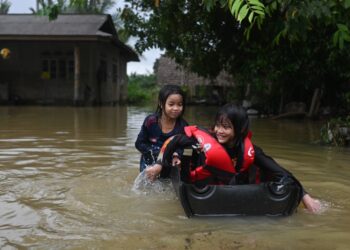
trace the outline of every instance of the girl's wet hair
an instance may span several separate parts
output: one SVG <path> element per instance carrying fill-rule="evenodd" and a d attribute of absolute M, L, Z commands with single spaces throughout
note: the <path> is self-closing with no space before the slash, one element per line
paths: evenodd
<path fill-rule="evenodd" d="M 234 145 L 238 144 L 247 136 L 249 128 L 249 121 L 248 116 L 246 110 L 242 107 L 238 105 L 231 103 L 229 103 L 220 108 L 216 115 L 215 120 L 215 124 L 221 124 L 226 121 L 224 120 L 229 120 L 233 126 L 234 131 L 235 135 L 234 140 Z"/>
<path fill-rule="evenodd" d="M 180 117 L 184 114 L 185 108 L 185 102 L 186 96 L 184 91 L 177 85 L 172 85 L 168 84 L 170 85 L 165 85 L 160 89 L 158 97 L 158 103 L 156 111 L 156 112 L 160 117 L 162 114 L 162 107 L 164 107 L 167 100 L 170 95 L 174 94 L 178 94 L 182 96 L 183 102 L 183 109 L 181 114 Z"/>

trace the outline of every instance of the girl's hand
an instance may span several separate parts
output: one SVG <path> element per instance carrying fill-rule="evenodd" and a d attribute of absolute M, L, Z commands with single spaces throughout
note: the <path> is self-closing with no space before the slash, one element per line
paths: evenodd
<path fill-rule="evenodd" d="M 173 155 L 172 162 L 172 166 L 179 166 L 181 163 L 181 161 L 178 154 L 175 152 Z"/>
<path fill-rule="evenodd" d="M 305 194 L 302 199 L 302 201 L 304 205 L 307 209 L 308 211 L 312 213 L 316 213 L 320 211 L 321 209 L 321 204 L 319 200 L 312 198 L 309 194 Z"/>
<path fill-rule="evenodd" d="M 146 175 L 149 180 L 153 181 L 158 178 L 159 175 L 162 169 L 162 165 L 158 164 L 154 164 L 154 165 L 145 169 L 145 171 Z"/>

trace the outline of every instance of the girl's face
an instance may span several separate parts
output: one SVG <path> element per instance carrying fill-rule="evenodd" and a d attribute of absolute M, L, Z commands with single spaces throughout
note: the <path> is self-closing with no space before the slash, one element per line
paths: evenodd
<path fill-rule="evenodd" d="M 172 119 L 176 119 L 182 114 L 183 108 L 183 99 L 181 95 L 179 94 L 172 94 L 170 95 L 169 95 L 162 110 L 163 110 L 163 115 L 167 117 Z"/>
<path fill-rule="evenodd" d="M 219 122 L 217 122 L 214 128 L 214 131 L 216 135 L 217 139 L 220 144 L 224 144 L 228 146 L 233 146 L 233 142 L 234 138 L 235 135 L 233 126 L 231 122 L 226 118 L 227 119 L 224 119 Z"/>

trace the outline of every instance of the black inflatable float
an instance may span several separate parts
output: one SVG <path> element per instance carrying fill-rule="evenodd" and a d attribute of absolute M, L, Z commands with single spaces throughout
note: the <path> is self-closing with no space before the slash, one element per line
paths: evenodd
<path fill-rule="evenodd" d="M 177 135 L 168 142 L 163 151 L 162 156 L 163 166 L 167 166 L 165 171 L 167 171 L 166 175 L 170 176 L 176 193 L 180 200 L 185 212 L 188 217 L 197 216 L 221 216 L 252 215 L 284 216 L 292 214 L 296 209 L 299 204 L 301 197 L 301 188 L 299 183 L 291 179 L 282 183 L 270 182 L 265 182 L 258 184 L 232 185 L 210 185 L 200 188 L 192 184 L 188 183 L 184 169 L 189 166 L 182 166 L 181 172 L 178 167 L 170 166 L 171 158 L 174 151 L 180 147 L 185 148 L 185 152 L 191 150 L 192 156 L 184 156 L 183 155 L 182 164 L 189 161 L 183 158 L 189 158 L 193 157 L 194 150 L 192 150 L 193 140 L 183 135 Z"/>
<path fill-rule="evenodd" d="M 292 183 L 284 185 L 280 184 L 270 183 L 239 185 L 208 185 L 203 188 L 199 188 L 192 184 L 184 183 L 181 179 L 178 168 L 172 166 L 171 175 L 171 179 L 176 193 L 180 200 L 185 212 L 188 217 L 197 216 L 222 216 L 245 215 L 263 215 L 274 216 L 289 215 L 293 213 L 299 203 L 300 197 L 300 188 Z"/>

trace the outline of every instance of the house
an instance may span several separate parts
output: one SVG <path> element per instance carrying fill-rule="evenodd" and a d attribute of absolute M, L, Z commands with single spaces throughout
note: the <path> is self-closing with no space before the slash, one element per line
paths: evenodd
<path fill-rule="evenodd" d="M 127 80 L 126 69 L 128 61 L 139 61 L 137 54 L 129 47 L 120 41 L 112 19 L 110 15 L 76 15 L 59 15 L 56 20 L 49 21 L 48 17 L 24 14 L 9 14 L 0 16 L 0 48 L 8 48 L 11 55 L 6 59 L 0 57 L 0 104 L 35 104 L 58 105 L 112 105 L 126 100 L 127 94 Z"/>
<path fill-rule="evenodd" d="M 190 102 L 200 102 L 220 104 L 226 101 L 228 92 L 228 90 L 235 86 L 233 78 L 223 70 L 215 79 L 211 79 L 202 77 L 197 74 L 186 69 L 178 64 L 174 60 L 170 58 L 165 55 L 163 55 L 155 62 L 154 69 L 158 85 L 171 84 L 181 85 L 186 87 L 188 91 L 188 98 Z M 206 100 L 202 99 L 204 96 Z"/>

